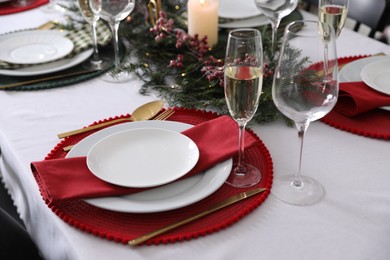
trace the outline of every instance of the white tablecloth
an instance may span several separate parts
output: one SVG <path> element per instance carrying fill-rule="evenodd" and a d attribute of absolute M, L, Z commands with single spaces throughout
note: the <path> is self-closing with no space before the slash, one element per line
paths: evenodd
<path fill-rule="evenodd" d="M 65 223 L 48 208 L 40 196 L 37 185 L 30 171 L 30 162 L 40 160 L 58 143 L 57 133 L 81 127 L 97 120 L 131 112 L 134 108 L 154 98 L 138 94 L 140 83 L 137 79 L 121 84 L 109 84 L 97 78 L 76 85 L 48 90 L 21 92 L 0 91 L 0 146 L 3 158 L 1 171 L 5 182 L 31 235 L 46 259 L 251 259 L 309 259 L 353 259 L 390 260 L 390 144 L 386 141 L 364 137 L 341 131 L 319 122 L 313 123 L 309 128 L 305 142 L 303 172 L 321 182 L 326 190 L 326 195 L 320 203 L 309 207 L 290 206 L 279 201 L 271 194 L 267 200 L 252 213 L 232 226 L 217 233 L 189 241 L 157 246 L 144 246 L 133 248 L 87 234 Z M 270 151 L 274 164 L 274 176 L 297 170 L 298 141 L 296 129 L 287 127 L 282 121 L 253 127 Z M 338 40 L 338 53 L 340 57 L 345 56 L 383 52 L 390 55 L 389 46 L 345 29 Z M 0 16 L 0 33 L 37 26 L 58 15 L 47 14 L 37 9 L 17 14 Z"/>

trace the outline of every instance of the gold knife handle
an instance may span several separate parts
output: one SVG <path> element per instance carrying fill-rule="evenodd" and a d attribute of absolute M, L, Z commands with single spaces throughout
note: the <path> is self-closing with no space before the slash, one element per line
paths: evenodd
<path fill-rule="evenodd" d="M 90 70 L 84 70 L 62 74 L 52 76 L 44 77 L 36 79 L 18 82 L 0 86 L 0 89 L 6 89 L 8 88 L 21 86 L 28 85 L 36 83 L 40 83 L 42 82 L 49 81 L 57 79 L 60 79 L 68 77 L 91 73 L 96 71 L 97 70 L 93 70 L 89 69 Z"/>
<path fill-rule="evenodd" d="M 80 129 L 74 130 L 67 132 L 58 134 L 57 136 L 61 139 L 66 137 L 75 135 L 81 133 L 87 132 L 92 130 L 101 128 L 107 126 L 108 126 L 121 122 L 128 121 L 132 121 L 132 120 L 131 116 L 130 118 L 122 118 L 106 122 L 91 126 L 82 128 Z"/>
<path fill-rule="evenodd" d="M 231 197 L 216 204 L 212 206 L 204 211 L 175 223 L 169 225 L 160 229 L 156 230 L 134 239 L 129 241 L 128 243 L 130 246 L 134 246 L 146 241 L 154 237 L 162 234 L 181 226 L 201 218 L 221 209 L 240 201 L 253 196 L 266 190 L 266 188 L 255 188 L 257 189 L 250 190 Z"/>

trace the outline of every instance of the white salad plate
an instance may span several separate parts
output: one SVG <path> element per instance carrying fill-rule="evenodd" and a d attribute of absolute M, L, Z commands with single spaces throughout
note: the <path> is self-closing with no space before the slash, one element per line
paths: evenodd
<path fill-rule="evenodd" d="M 254 2 L 254 0 L 240 0 L 242 1 L 234 0 L 219 0 L 218 13 L 219 17 L 225 18 L 236 19 L 248 18 L 260 15 L 261 13 L 256 6 Z"/>
<path fill-rule="evenodd" d="M 382 93 L 390 95 L 390 58 L 387 59 L 378 61 L 369 64 L 364 67 L 361 72 L 361 77 L 364 82 L 369 86 L 374 89 Z"/>
<path fill-rule="evenodd" d="M 196 144 L 188 137 L 180 133 L 166 129 L 141 128 L 124 131 L 110 135 L 97 142 L 90 150 L 87 155 L 87 165 L 90 171 L 97 177 L 109 183 L 127 187 L 142 188 L 152 187 L 166 184 L 180 178 L 190 171 L 196 164 L 199 158 L 199 150 Z"/>
<path fill-rule="evenodd" d="M 70 53 L 73 49 L 74 45 L 72 41 L 65 37 L 64 33 L 54 30 L 28 30 L 4 35 L 0 37 L 0 60 L 2 60 L 10 63 L 21 64 L 38 64 L 53 61 L 64 57 Z"/>
<path fill-rule="evenodd" d="M 33 76 L 47 74 L 67 69 L 77 65 L 86 60 L 90 57 L 93 52 L 93 49 L 89 49 L 82 52 L 72 57 L 60 59 L 49 63 L 40 64 L 26 67 L 17 69 L 0 69 L 0 75 L 13 76 Z"/>
<path fill-rule="evenodd" d="M 165 211 L 180 208 L 192 204 L 205 198 L 221 187 L 229 176 L 232 166 L 232 159 L 230 159 L 218 164 L 207 170 L 194 176 L 158 187 L 134 194 L 121 196 L 87 199 L 85 201 L 90 204 L 100 208 L 114 211 L 132 213 L 148 213 Z M 189 129 L 192 125 L 178 122 L 166 121 L 155 121 L 148 121 L 125 123 L 110 127 L 97 132 L 87 137 L 74 146 L 67 154 L 66 158 L 81 156 L 86 156 L 92 147 L 101 140 L 110 135 L 131 129 L 148 128 L 164 129 L 179 132 Z"/>
<path fill-rule="evenodd" d="M 342 67 L 339 73 L 339 81 L 342 82 L 355 82 L 362 81 L 361 74 L 362 69 L 367 65 L 371 63 L 376 61 L 389 59 L 389 57 L 384 55 L 379 55 L 381 56 L 371 56 L 366 58 L 362 58 L 354 61 L 347 64 Z"/>

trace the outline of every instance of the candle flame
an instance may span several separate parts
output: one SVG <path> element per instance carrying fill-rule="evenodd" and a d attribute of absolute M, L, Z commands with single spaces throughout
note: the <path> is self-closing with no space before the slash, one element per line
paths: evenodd
<path fill-rule="evenodd" d="M 199 0 L 202 7 L 205 3 L 205 0 Z"/>

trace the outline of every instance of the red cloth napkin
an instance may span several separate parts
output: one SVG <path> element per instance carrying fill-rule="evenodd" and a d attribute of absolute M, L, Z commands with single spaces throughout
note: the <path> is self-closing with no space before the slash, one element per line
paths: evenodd
<path fill-rule="evenodd" d="M 363 82 L 345 82 L 340 84 L 340 88 L 338 101 L 334 109 L 338 113 L 348 116 L 354 116 L 382 106 L 390 106 L 390 96 L 377 91 L 373 89 L 368 86 Z"/>
<path fill-rule="evenodd" d="M 108 183 L 94 176 L 89 170 L 86 165 L 86 157 L 75 157 L 77 158 L 56 159 L 40 161 L 31 163 L 32 172 L 40 188 L 43 198 L 49 203 L 57 200 L 90 198 L 97 197 L 103 197 L 129 194 L 141 191 L 146 189 L 130 188 L 122 187 Z M 237 123 L 227 116 L 222 116 L 197 125 L 181 133 L 192 139 L 198 146 L 200 153 L 200 157 L 198 162 L 194 168 L 182 178 L 188 177 L 205 170 L 218 163 L 230 158 L 236 154 L 238 149 L 238 128 Z M 245 138 L 245 147 L 248 148 L 253 146 L 257 143 L 255 138 L 247 132 Z"/>
<path fill-rule="evenodd" d="M 49 0 L 37 0 L 30 4 L 31 5 L 23 6 L 16 6 L 14 5 L 16 1 L 12 0 L 14 1 L 3 2 L 5 3 L 0 3 L 0 15 L 4 15 L 16 13 L 20 12 L 25 11 L 36 8 L 49 2 Z"/>

